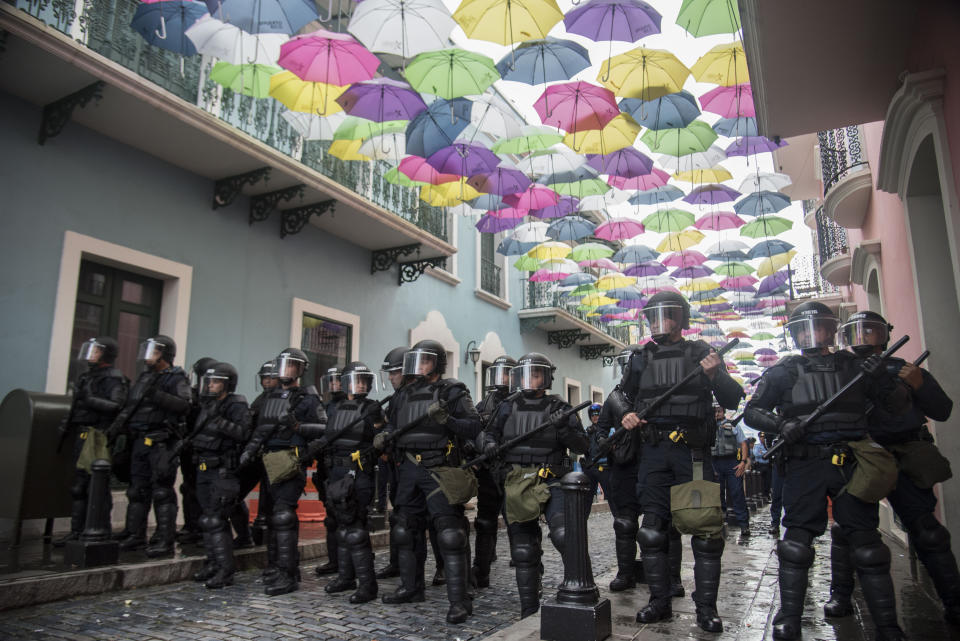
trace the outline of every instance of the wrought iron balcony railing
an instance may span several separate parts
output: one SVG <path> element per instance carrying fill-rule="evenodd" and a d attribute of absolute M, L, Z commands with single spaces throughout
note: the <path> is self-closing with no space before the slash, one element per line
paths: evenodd
<path fill-rule="evenodd" d="M 480 281 L 481 289 L 495 296 L 502 297 L 502 268 L 492 261 L 485 259 L 481 259 L 481 276 Z"/>
<path fill-rule="evenodd" d="M 577 301 L 561 296 L 559 292 L 553 290 L 551 283 L 541 283 L 525 281 L 524 288 L 524 294 L 523 309 L 558 308 L 587 323 L 616 340 L 624 344 L 630 344 L 630 332 L 628 326 L 611 326 L 602 322 L 596 317 L 588 317 L 587 312 L 577 309 Z"/>
<path fill-rule="evenodd" d="M 823 181 L 825 194 L 838 182 L 856 168 L 864 166 L 868 164 L 863 152 L 860 136 L 859 126 L 850 126 L 817 133 L 820 151 L 821 173 Z"/>
<path fill-rule="evenodd" d="M 394 185 L 382 179 L 389 167 L 385 162 L 370 163 L 346 162 L 325 153 L 329 143 L 305 142 L 280 114 L 285 108 L 273 98 L 260 99 L 238 94 L 212 81 L 208 76 L 215 60 L 206 56 L 184 57 L 149 45 L 129 25 L 139 2 L 132 0 L 4 0 L 67 35 L 91 50 L 133 71 L 146 80 L 218 117 L 222 121 L 312 168 L 442 240 L 449 241 L 446 210 L 423 203 L 415 189 Z"/>
<path fill-rule="evenodd" d="M 849 247 L 845 230 L 827 217 L 821 207 L 816 214 L 819 263 L 822 265 L 832 258 L 849 253 Z"/>

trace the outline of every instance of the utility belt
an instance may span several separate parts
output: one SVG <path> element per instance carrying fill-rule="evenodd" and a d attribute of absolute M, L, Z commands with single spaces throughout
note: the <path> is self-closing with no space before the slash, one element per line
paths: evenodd
<path fill-rule="evenodd" d="M 446 449 L 434 449 L 398 448 L 400 456 L 416 464 L 429 469 L 434 467 L 459 465 L 459 459 L 452 441 L 448 441 Z"/>
<path fill-rule="evenodd" d="M 512 465 L 519 465 L 524 467 L 535 466 L 547 466 L 571 468 L 572 464 L 570 458 L 563 453 L 557 452 L 546 455 L 538 454 L 528 454 L 512 453 L 508 451 L 504 456 L 504 463 Z"/>
<path fill-rule="evenodd" d="M 684 434 L 691 428 L 681 425 L 658 425 L 648 424 L 641 428 L 641 440 L 646 444 L 655 445 L 665 440 L 678 444 L 684 444 Z"/>
<path fill-rule="evenodd" d="M 203 471 L 210 469 L 215 469 L 221 467 L 236 468 L 238 464 L 238 457 L 233 454 L 213 455 L 215 454 L 194 454 L 192 459 L 198 470 Z"/>
<path fill-rule="evenodd" d="M 168 430 L 158 431 L 138 431 L 135 432 L 135 436 L 137 440 L 142 440 L 145 445 L 149 447 L 164 443 L 172 438 L 173 436 L 172 432 Z"/>
<path fill-rule="evenodd" d="M 845 441 L 827 444 L 795 444 L 785 446 L 785 453 L 788 458 L 805 459 L 826 459 L 831 461 L 834 465 L 843 466 L 848 460 L 852 461 L 852 451 Z"/>
<path fill-rule="evenodd" d="M 325 466 L 329 469 L 336 467 L 358 470 L 362 472 L 372 472 L 375 459 L 372 455 L 363 456 L 363 449 L 359 449 L 347 454 L 332 454 L 324 456 L 323 461 Z"/>

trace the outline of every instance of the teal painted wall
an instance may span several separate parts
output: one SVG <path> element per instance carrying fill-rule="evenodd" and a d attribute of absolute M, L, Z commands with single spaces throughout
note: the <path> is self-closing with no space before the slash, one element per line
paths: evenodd
<path fill-rule="evenodd" d="M 409 330 L 419 324 L 432 308 L 441 312 L 463 350 L 470 340 L 481 340 L 488 331 L 497 332 L 511 356 L 538 350 L 554 358 L 559 382 L 565 376 L 581 381 L 584 400 L 592 383 L 608 392 L 614 384 L 612 369 L 578 357 L 578 350 L 548 348 L 543 331 L 520 334 L 517 316 L 522 288 L 518 272 L 510 269 L 511 310 L 502 310 L 476 298 L 476 242 L 472 219 L 459 219 L 458 287 L 425 275 L 416 282 L 397 287 L 396 270 L 370 275 L 370 252 L 308 225 L 300 234 L 281 239 L 276 213 L 265 223 L 247 224 L 248 201 L 242 197 L 226 209 L 210 210 L 213 183 L 71 122 L 43 147 L 35 143 L 41 110 L 0 92 L 0 149 L 0 237 L 3 249 L 0 258 L 0 351 L 9 367 L 0 368 L 0 396 L 17 387 L 44 389 L 63 236 L 68 230 L 194 266 L 187 346 L 179 346 L 187 364 L 206 354 L 234 363 L 241 373 L 240 391 L 252 396 L 254 375 L 260 364 L 288 345 L 292 297 L 301 298 L 361 316 L 359 358 L 375 369 L 388 349 L 407 342 Z"/>

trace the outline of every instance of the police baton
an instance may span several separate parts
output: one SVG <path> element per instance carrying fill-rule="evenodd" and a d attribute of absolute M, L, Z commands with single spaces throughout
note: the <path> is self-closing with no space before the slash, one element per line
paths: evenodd
<path fill-rule="evenodd" d="M 482 455 L 460 465 L 461 469 L 464 469 L 479 465 L 493 458 L 497 458 L 523 441 L 527 440 L 551 427 L 556 426 L 567 420 L 570 416 L 575 414 L 592 404 L 593 400 L 588 400 L 576 406 L 564 411 L 555 419 L 548 420 L 538 426 L 530 431 L 519 435 L 498 446 L 494 451 Z"/>
<path fill-rule="evenodd" d="M 867 376 L 866 372 L 861 370 L 846 384 L 831 397 L 818 406 L 815 410 L 802 421 L 800 431 L 803 432 L 824 414 L 851 389 L 860 383 L 863 378 Z M 880 355 L 881 360 L 889 358 L 909 340 L 909 335 L 904 335 Z M 764 456 L 769 460 L 787 443 L 782 438 L 778 439 Z"/>
<path fill-rule="evenodd" d="M 922 352 L 918 358 L 911 363 L 915 366 L 919 366 L 928 358 L 930 354 L 930 350 L 926 350 Z"/>
<path fill-rule="evenodd" d="M 429 411 L 410 422 L 406 425 L 392 431 L 384 433 L 384 438 L 386 442 L 383 449 L 387 448 L 401 436 L 419 425 L 430 417 Z M 465 389 L 452 398 L 441 402 L 447 406 L 454 403 L 464 396 L 469 392 Z M 364 453 L 371 451 L 375 451 L 377 448 L 372 447 L 367 449 Z"/>
<path fill-rule="evenodd" d="M 361 413 L 361 415 L 329 437 L 325 436 L 308 445 L 307 449 L 304 456 L 304 460 L 310 461 L 318 457 L 321 452 L 328 447 L 339 438 L 348 432 L 357 425 L 366 420 L 393 398 L 394 395 L 389 395 L 375 403 L 376 407 L 369 407 Z"/>
<path fill-rule="evenodd" d="M 699 365 L 680 381 L 647 404 L 642 411 L 637 412 L 638 419 L 642 420 L 652 411 L 660 406 L 670 397 L 695 378 L 703 373 L 703 367 Z M 598 453 L 593 457 L 584 461 L 583 467 L 590 468 L 594 466 L 612 450 L 615 445 L 630 431 L 621 426 L 598 448 Z M 739 338 L 734 338 L 716 352 L 721 358 L 739 343 Z"/>

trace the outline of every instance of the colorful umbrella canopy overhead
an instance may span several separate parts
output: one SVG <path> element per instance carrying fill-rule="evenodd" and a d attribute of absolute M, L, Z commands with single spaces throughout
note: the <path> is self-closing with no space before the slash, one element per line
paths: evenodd
<path fill-rule="evenodd" d="M 273 80 L 281 69 L 275 66 L 257 64 L 241 65 L 235 65 L 225 62 L 216 62 L 210 73 L 210 79 L 227 88 L 237 93 L 258 98 L 264 98 L 272 94 Z M 312 113 L 317 113 L 316 109 L 308 109 L 298 108 L 281 100 L 289 108 L 295 111 L 306 111 Z M 340 111 L 338 107 L 333 111 Z"/>
<path fill-rule="evenodd" d="M 207 13 L 207 7 L 204 3 L 191 0 L 166 0 L 162 2 L 144 3 L 138 5 L 129 26 L 139 33 L 147 43 L 160 48 L 187 56 L 193 56 L 198 52 L 193 42 L 185 32 Z"/>
<path fill-rule="evenodd" d="M 209 15 L 204 15 L 186 29 L 185 34 L 193 43 L 198 53 L 217 58 L 221 61 L 237 65 L 242 64 L 258 64 L 275 65 L 280 54 L 280 47 L 289 37 L 285 34 L 250 34 L 233 25 L 214 18 Z"/>
<path fill-rule="evenodd" d="M 546 37 L 554 25 L 563 20 L 563 14 L 554 0 L 463 0 L 452 16 L 470 38 L 508 45 L 518 42 Z"/>
<path fill-rule="evenodd" d="M 695 97 L 686 91 L 667 94 L 653 100 L 644 100 L 637 98 L 625 98 L 620 101 L 620 108 L 625 112 L 630 113 L 637 122 L 645 127 L 655 130 L 685 127 L 695 120 L 701 113 Z"/>
<path fill-rule="evenodd" d="M 530 85 L 543 84 L 556 81 L 567 80 L 590 66 L 589 52 L 581 45 L 573 41 L 550 37 L 527 41 L 520 44 L 496 64 L 503 80 L 518 82 Z"/>
<path fill-rule="evenodd" d="M 319 19 L 315 3 L 311 0 L 229 0 L 229 4 L 220 0 L 208 0 L 206 5 L 212 16 L 236 26 L 249 33 L 257 34 L 266 33 L 273 33 L 296 34 L 309 23 Z"/>
<path fill-rule="evenodd" d="M 373 78 L 380 65 L 380 60 L 370 52 L 351 35 L 320 30 L 294 37 L 282 46 L 278 63 L 282 67 L 291 71 L 303 80 L 342 86 Z"/>
<path fill-rule="evenodd" d="M 621 97 L 650 101 L 665 95 L 676 93 L 681 91 L 690 71 L 674 54 L 668 51 L 640 47 L 609 59 L 604 69 L 598 75 L 597 80 Z"/>
<path fill-rule="evenodd" d="M 483 94 L 492 83 L 501 77 L 491 59 L 480 54 L 460 49 L 444 49 L 437 51 L 425 52 L 417 55 L 405 70 L 405 75 L 411 86 L 420 92 L 439 96 L 448 100 L 465 96 Z"/>
<path fill-rule="evenodd" d="M 719 34 L 734 34 L 740 30 L 741 26 L 737 0 L 684 0 L 680 8 L 676 22 L 693 36 L 698 37 Z"/>
<path fill-rule="evenodd" d="M 570 132 L 594 129 L 602 129 L 609 121 L 621 114 L 612 91 L 601 87 L 580 81 L 569 83 L 563 83 L 549 86 L 533 105 L 543 123 Z"/>
<path fill-rule="evenodd" d="M 442 0 L 366 0 L 354 9 L 347 30 L 371 51 L 397 55 L 403 58 L 410 58 L 424 52 L 443 48 L 448 45 L 450 34 L 456 24 Z"/>

